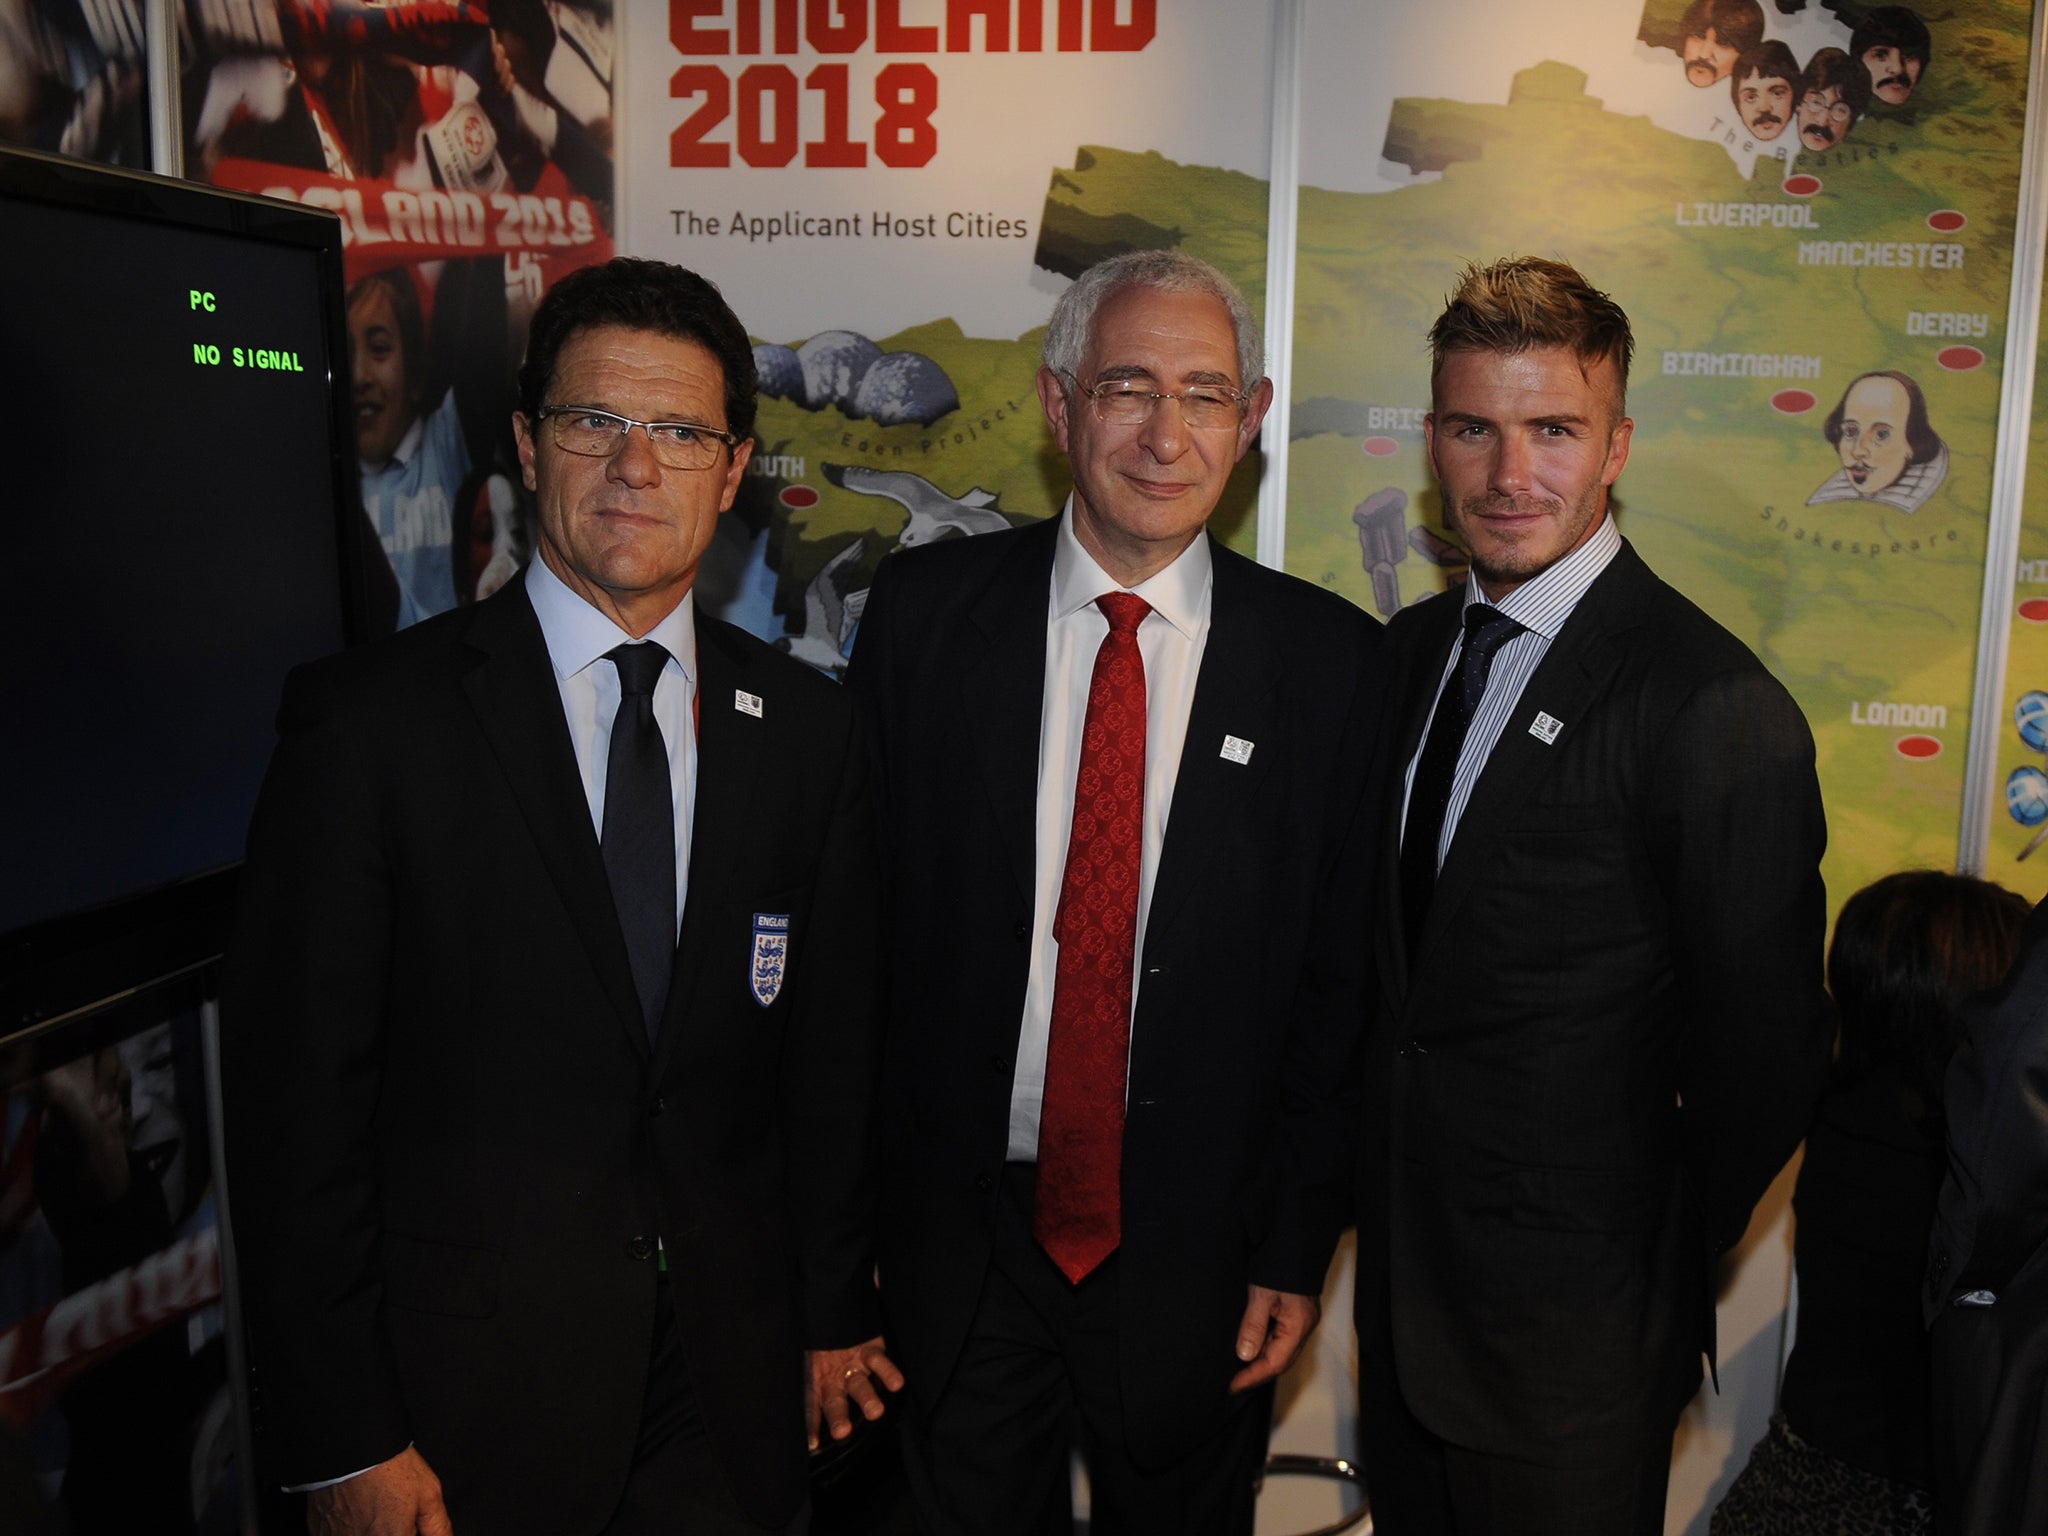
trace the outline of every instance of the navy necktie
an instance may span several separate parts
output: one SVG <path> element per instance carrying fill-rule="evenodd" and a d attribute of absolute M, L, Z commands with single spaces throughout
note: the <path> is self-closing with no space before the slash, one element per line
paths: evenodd
<path fill-rule="evenodd" d="M 1485 689 L 1494 654 L 1524 626 L 1486 604 L 1471 604 L 1464 611 L 1464 643 L 1457 668 L 1445 681 L 1411 785 L 1401 852 L 1401 876 L 1405 931 L 1410 957 L 1416 952 L 1438 872 L 1438 854 L 1461 749 Z"/>
<path fill-rule="evenodd" d="M 650 1043 L 656 1038 L 666 1001 L 677 941 L 674 805 L 667 746 L 654 714 L 652 693 L 670 655 L 659 643 L 624 644 L 607 653 L 618 673 L 622 694 L 610 735 L 601 849 Z"/>

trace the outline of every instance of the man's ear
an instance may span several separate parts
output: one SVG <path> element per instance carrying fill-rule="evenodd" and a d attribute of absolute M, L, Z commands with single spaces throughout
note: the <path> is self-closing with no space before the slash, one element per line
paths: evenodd
<path fill-rule="evenodd" d="M 521 467 L 523 484 L 530 491 L 538 491 L 534 464 L 536 447 L 531 428 L 525 415 L 516 411 L 512 418 L 518 458 Z"/>
<path fill-rule="evenodd" d="M 1036 378 L 1036 386 L 1042 407 L 1058 448 L 1063 454 L 1069 452 L 1068 414 L 1070 399 L 1060 376 L 1048 367 L 1041 367 Z"/>
<path fill-rule="evenodd" d="M 1274 387 L 1270 378 L 1261 378 L 1249 393 L 1243 418 L 1239 426 L 1236 453 L 1236 459 L 1241 460 L 1256 437 L 1274 399 Z"/>

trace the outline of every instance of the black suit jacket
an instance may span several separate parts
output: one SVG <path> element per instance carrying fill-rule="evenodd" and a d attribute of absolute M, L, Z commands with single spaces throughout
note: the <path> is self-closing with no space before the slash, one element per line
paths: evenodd
<path fill-rule="evenodd" d="M 1403 687 L 1381 873 L 1380 994 L 1368 1057 L 1358 1302 L 1361 1330 L 1389 1303 L 1399 1382 L 1411 1410 L 1435 1434 L 1481 1452 L 1558 1465 L 1668 1434 L 1711 1348 L 1713 1259 L 1741 1235 L 1753 1205 L 1801 1137 L 1823 1081 L 1831 1038 L 1822 985 L 1824 824 L 1808 727 L 1792 699 L 1746 649 L 1623 548 L 1568 618 L 1511 714 L 1456 830 L 1411 968 L 1398 898 L 1402 785 L 1461 620 L 1462 588 L 1403 611 L 1389 628 Z M 1531 732 L 1539 712 L 1563 723 L 1552 743 Z"/>
<path fill-rule="evenodd" d="M 2041 1529 L 2048 1520 L 2048 1187 L 2048 901 L 2029 918 L 2020 958 L 2001 986 L 1966 1011 L 1964 1039 L 1950 1065 L 1945 1085 L 1949 1162 L 1930 1245 L 1924 1308 L 1933 1333 L 1940 1529 L 1980 1536 Z"/>
<path fill-rule="evenodd" d="M 243 1268 L 264 1475 L 289 1484 L 338 1477 L 416 1445 L 441 1477 L 458 1531 L 595 1531 L 611 1512 L 628 1471 L 649 1357 L 660 1239 L 693 1385 L 735 1494 L 765 1524 L 791 1519 L 804 1496 L 803 1348 L 847 1345 L 876 1333 L 863 1150 L 873 1081 L 874 852 L 863 740 L 843 691 L 727 625 L 699 618 L 699 765 L 685 913 L 667 1017 L 651 1052 L 539 621 L 519 580 L 491 600 L 293 674 L 280 712 L 280 740 L 251 830 L 242 911 L 224 990 L 226 1101 L 235 1239 Z M 755 913 L 790 916 L 787 978 L 766 1007 L 750 988 Z M 736 689 L 762 700 L 759 717 L 735 708 Z"/>
<path fill-rule="evenodd" d="M 1366 969 L 1370 866 L 1377 819 L 1370 783 L 1383 704 L 1377 625 L 1348 603 L 1215 547 L 1212 616 L 1149 909 L 1133 1034 L 1122 1172 L 1120 1365 L 1132 1454 L 1165 1462 L 1222 1414 L 1248 1282 L 1317 1294 L 1345 1212 Z M 848 683 L 869 702 L 877 734 L 893 930 L 883 1095 L 882 1283 L 892 1346 L 921 1402 L 937 1401 L 966 1334 L 991 1253 L 1033 918 L 1038 751 L 1055 521 L 899 554 L 882 564 L 865 612 Z M 1254 744 L 1246 765 L 1220 756 L 1226 733 Z"/>

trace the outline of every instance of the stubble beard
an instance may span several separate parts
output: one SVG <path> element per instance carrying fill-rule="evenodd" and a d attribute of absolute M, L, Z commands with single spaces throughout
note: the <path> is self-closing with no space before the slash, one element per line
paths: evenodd
<path fill-rule="evenodd" d="M 1521 584 L 1541 574 L 1578 547 L 1599 519 L 1601 487 L 1595 485 L 1574 505 L 1553 497 L 1505 497 L 1490 495 L 1463 499 L 1454 504 L 1453 530 L 1462 534 L 1471 556 L 1471 568 L 1484 585 Z M 1548 513 L 1547 518 L 1518 537 L 1506 537 L 1496 533 L 1483 545 L 1473 537 L 1471 519 L 1484 512 L 1507 511 Z M 1555 542 L 1548 536 L 1553 533 L 1567 535 Z"/>

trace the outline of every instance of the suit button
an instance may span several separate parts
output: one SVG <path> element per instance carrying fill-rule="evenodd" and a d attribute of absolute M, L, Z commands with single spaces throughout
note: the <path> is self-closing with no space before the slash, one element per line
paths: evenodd
<path fill-rule="evenodd" d="M 1017 942 L 1027 942 L 1030 937 L 1030 925 L 1023 921 L 1018 921 L 1013 926 L 1013 939 Z"/>
<path fill-rule="evenodd" d="M 643 1235 L 632 1237 L 625 1245 L 627 1257 L 636 1262 L 644 1262 L 652 1256 L 655 1250 L 654 1241 Z"/>
<path fill-rule="evenodd" d="M 977 1191 L 986 1192 L 993 1188 L 993 1179 L 988 1173 L 982 1173 L 975 1177 L 974 1183 Z"/>
<path fill-rule="evenodd" d="M 657 1095 L 653 1101 L 649 1112 L 651 1118 L 660 1118 L 665 1111 L 665 1096 Z"/>
<path fill-rule="evenodd" d="M 998 1075 L 1008 1075 L 1012 1070 L 1012 1064 L 1008 1058 L 1000 1054 L 995 1054 L 990 1059 L 991 1070 Z"/>

